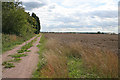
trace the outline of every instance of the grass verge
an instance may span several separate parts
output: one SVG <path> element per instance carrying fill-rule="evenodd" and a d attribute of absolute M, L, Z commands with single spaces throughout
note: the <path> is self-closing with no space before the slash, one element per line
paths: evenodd
<path fill-rule="evenodd" d="M 8 34 L 2 34 L 2 53 L 4 53 L 4 52 L 12 49 L 16 46 L 19 45 L 28 40 L 34 36 L 37 36 L 32 34 L 30 35 L 31 34 L 27 35 L 27 37 L 22 37 L 14 35 Z"/>
<path fill-rule="evenodd" d="M 36 78 L 40 78 L 41 74 L 40 76 L 40 72 L 43 67 L 46 63 L 45 59 L 43 55 L 43 53 L 45 50 L 45 43 L 46 41 L 44 36 L 43 34 L 39 42 L 40 44 L 36 46 L 39 48 L 38 54 L 39 52 L 39 62 L 37 66 L 37 69 L 33 72 L 33 76 L 31 77 Z"/>

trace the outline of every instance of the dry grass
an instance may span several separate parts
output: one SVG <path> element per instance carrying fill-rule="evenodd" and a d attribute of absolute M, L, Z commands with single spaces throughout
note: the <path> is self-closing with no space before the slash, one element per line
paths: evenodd
<path fill-rule="evenodd" d="M 44 53 L 44 55 L 47 61 L 47 64 L 42 68 L 41 72 L 43 77 L 54 78 L 64 78 L 69 77 L 68 74 L 69 73 L 68 70 L 67 59 L 72 56 L 73 57 L 82 59 L 84 67 L 85 67 L 88 73 L 93 73 L 98 75 L 99 77 L 104 78 L 114 78 L 118 77 L 118 57 L 116 53 L 113 53 L 113 51 L 101 47 L 97 47 L 87 43 L 84 43 L 84 44 L 76 38 L 71 38 L 74 36 L 68 37 L 70 38 L 66 37 L 65 39 L 64 35 L 62 36 L 58 35 L 60 34 L 55 34 L 55 36 L 53 37 L 50 36 L 50 34 L 45 34 L 45 36 L 47 39 L 46 47 L 44 47 L 48 50 Z M 76 39 L 76 40 L 75 42 L 74 39 Z M 55 37 L 56 36 L 58 37 Z"/>
<path fill-rule="evenodd" d="M 93 69 L 95 73 L 96 73 L 102 77 L 113 77 L 111 78 L 115 77 L 118 77 L 118 59 L 117 54 L 111 52 L 107 50 L 102 50 L 98 48 L 84 47 L 83 46 L 82 53 L 82 57 L 86 66 L 88 67 L 86 68 Z"/>
<path fill-rule="evenodd" d="M 44 52 L 43 56 L 45 57 L 47 63 L 43 68 L 41 71 L 42 77 L 55 78 L 64 78 L 68 77 L 67 65 L 67 61 L 65 57 L 65 55 L 64 57 L 62 53 L 61 55 L 60 46 L 60 45 L 58 41 L 53 39 L 49 39 L 51 40 L 48 40 L 45 46 L 47 50 L 48 51 Z M 60 47 L 59 48 L 59 49 L 56 48 Z"/>
<path fill-rule="evenodd" d="M 16 41 L 17 40 L 17 36 L 15 35 L 9 35 L 10 37 L 11 42 L 12 41 Z"/>
<path fill-rule="evenodd" d="M 118 58 L 117 54 L 116 54 L 105 49 L 104 50 L 100 48 L 97 48 L 89 45 L 85 45 L 79 46 L 82 45 L 78 43 L 74 44 L 73 43 L 71 44 L 70 45 L 71 48 L 69 48 L 75 50 L 73 51 L 78 51 L 76 55 L 75 53 L 76 57 L 77 55 L 81 55 L 81 57 L 84 63 L 85 67 L 89 70 L 91 71 L 89 72 L 93 72 L 97 74 L 101 77 L 111 77 L 113 78 L 118 77 Z"/>
<path fill-rule="evenodd" d="M 64 78 L 68 77 L 67 64 L 66 65 L 67 62 L 65 58 L 66 57 L 60 56 L 59 56 L 55 53 L 53 52 L 55 51 L 49 50 L 51 51 L 47 51 L 44 56 L 45 56 L 45 57 L 47 60 L 47 65 L 43 68 L 41 72 L 43 74 L 41 75 L 49 78 Z"/>

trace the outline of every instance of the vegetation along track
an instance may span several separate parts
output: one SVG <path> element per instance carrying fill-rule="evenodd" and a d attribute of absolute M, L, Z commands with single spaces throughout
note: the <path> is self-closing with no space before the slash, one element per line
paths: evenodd
<path fill-rule="evenodd" d="M 32 75 L 32 73 L 35 69 L 37 65 L 38 61 L 38 56 L 37 52 L 39 49 L 35 46 L 39 44 L 39 39 L 40 41 L 41 36 L 38 36 L 37 40 L 33 45 L 30 49 L 29 47 L 30 52 L 26 52 L 27 55 L 29 55 L 25 57 L 21 57 L 22 61 L 21 59 L 20 63 L 15 63 L 15 67 L 13 68 L 3 68 L 3 78 L 30 78 Z M 17 52 L 17 50 L 21 48 L 23 45 L 22 43 L 22 46 L 18 48 L 15 50 L 11 51 L 12 53 L 10 54 Z M 27 42 L 29 42 L 37 37 L 37 36 L 33 38 L 29 41 Z M 10 53 L 5 56 L 7 57 Z M 5 55 L 4 53 L 3 55 Z"/>
<path fill-rule="evenodd" d="M 34 37 L 20 45 L 11 50 L 7 51 L 6 52 L 2 54 L 2 61 L 6 61 L 8 58 L 7 59 L 8 55 L 11 55 L 17 52 L 17 50 L 20 50 L 22 46 L 23 46 L 35 39 L 37 36 Z"/>

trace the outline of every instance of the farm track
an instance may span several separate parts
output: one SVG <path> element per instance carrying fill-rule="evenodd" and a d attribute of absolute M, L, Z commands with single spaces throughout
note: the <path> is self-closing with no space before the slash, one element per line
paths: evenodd
<path fill-rule="evenodd" d="M 28 78 L 32 77 L 32 74 L 33 72 L 36 68 L 39 58 L 38 59 L 39 54 L 37 54 L 37 50 L 38 51 L 40 50 L 36 47 L 39 43 L 41 36 L 37 38 L 37 41 L 32 45 L 34 46 L 29 49 L 30 50 L 32 51 L 28 52 L 25 53 L 29 55 L 25 57 L 20 58 L 22 59 L 19 63 L 15 63 L 15 67 L 13 68 L 7 69 L 3 68 L 3 72 L 2 77 L 5 78 Z M 30 40 L 26 42 L 21 45 L 20 45 L 12 50 L 9 51 L 4 54 L 3 53 L 3 61 L 7 60 L 5 59 L 4 58 L 8 58 L 6 57 L 10 54 L 13 54 L 23 46 L 27 43 L 28 43 L 32 40 L 36 38 L 36 36 L 30 39 Z"/>
<path fill-rule="evenodd" d="M 3 62 L 8 60 L 8 55 L 11 55 L 17 53 L 17 50 L 20 50 L 22 46 L 23 46 L 35 39 L 37 36 L 34 37 L 29 40 L 25 42 L 20 45 L 19 45 L 13 49 L 5 52 L 5 53 L 2 54 L 2 60 Z"/>

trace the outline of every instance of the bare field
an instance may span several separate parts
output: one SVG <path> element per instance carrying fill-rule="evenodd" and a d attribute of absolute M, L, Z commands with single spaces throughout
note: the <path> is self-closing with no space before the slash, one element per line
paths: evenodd
<path fill-rule="evenodd" d="M 46 33 L 45 36 L 47 38 L 54 38 L 58 40 L 59 40 L 64 43 L 77 42 L 81 42 L 81 44 L 86 45 L 88 45 L 92 47 L 98 47 L 102 49 L 106 49 L 110 51 L 113 51 L 114 53 L 118 53 L 118 35 L 103 34 L 61 34 L 63 33 L 59 34 L 61 33 L 56 34 L 52 33 Z"/>

